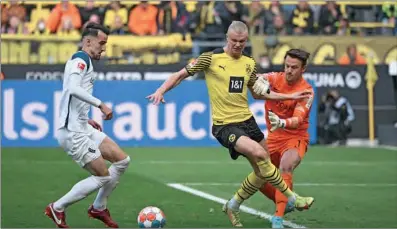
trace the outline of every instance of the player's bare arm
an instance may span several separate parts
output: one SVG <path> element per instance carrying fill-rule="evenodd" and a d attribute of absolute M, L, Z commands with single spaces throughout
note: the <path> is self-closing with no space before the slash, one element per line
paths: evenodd
<path fill-rule="evenodd" d="M 211 62 L 211 55 L 213 55 L 209 52 L 210 53 L 204 53 L 199 56 L 196 60 L 190 63 L 184 68 L 177 72 L 176 72 L 169 77 L 156 91 L 156 92 L 146 97 L 147 98 L 155 105 L 158 105 L 161 101 L 161 103 L 165 103 L 164 97 L 164 94 L 178 85 L 185 79 L 189 76 L 201 71 L 203 71 L 207 68 L 208 68 Z"/>
<path fill-rule="evenodd" d="M 152 101 L 154 105 L 158 105 L 161 101 L 161 103 L 165 103 L 164 97 L 163 97 L 165 93 L 172 89 L 181 83 L 184 79 L 188 77 L 189 75 L 186 69 L 184 68 L 179 71 L 172 74 L 156 91 L 156 92 L 146 97 L 147 98 L 151 101 Z"/>
<path fill-rule="evenodd" d="M 104 120 L 108 120 L 112 119 L 113 115 L 113 111 L 107 106 L 103 102 L 99 105 L 98 109 L 99 108 L 103 114 L 103 118 Z"/>

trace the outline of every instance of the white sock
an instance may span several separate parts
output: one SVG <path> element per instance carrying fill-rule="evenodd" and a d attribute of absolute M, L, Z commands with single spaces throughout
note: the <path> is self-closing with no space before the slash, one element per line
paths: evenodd
<path fill-rule="evenodd" d="M 120 176 L 124 173 L 128 166 L 130 161 L 130 157 L 128 155 L 128 157 L 121 161 L 116 162 L 112 164 L 109 168 L 109 171 L 111 179 L 107 184 L 100 188 L 100 189 L 93 204 L 94 209 L 97 210 L 101 211 L 106 209 L 107 205 L 107 200 L 111 193 L 116 187 L 119 182 Z"/>
<path fill-rule="evenodd" d="M 240 204 L 236 199 L 233 198 L 235 197 L 231 198 L 228 202 L 228 208 L 229 208 L 233 210 L 239 210 Z"/>
<path fill-rule="evenodd" d="M 101 176 L 91 176 L 75 184 L 70 191 L 58 200 L 55 202 L 53 206 L 55 210 L 60 212 L 64 211 L 65 208 L 74 203 L 78 201 L 83 199 L 93 192 L 97 190 L 111 180 L 110 176 L 99 177 Z"/>

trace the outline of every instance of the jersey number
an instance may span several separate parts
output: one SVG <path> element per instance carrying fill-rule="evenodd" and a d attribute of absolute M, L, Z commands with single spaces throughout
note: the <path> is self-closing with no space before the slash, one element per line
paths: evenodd
<path fill-rule="evenodd" d="M 242 93 L 243 89 L 244 81 L 244 77 L 238 77 L 232 76 L 230 77 L 229 88 L 229 93 Z"/>

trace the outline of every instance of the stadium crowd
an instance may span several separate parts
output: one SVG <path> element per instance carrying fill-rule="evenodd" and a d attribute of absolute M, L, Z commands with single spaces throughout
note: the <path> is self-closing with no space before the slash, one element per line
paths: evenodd
<path fill-rule="evenodd" d="M 224 33 L 232 20 L 243 20 L 249 25 L 251 34 L 281 35 L 311 35 L 315 34 L 330 35 L 397 35 L 397 3 L 385 2 L 381 4 L 372 4 L 369 0 L 367 5 L 346 5 L 342 11 L 340 3 L 334 1 L 324 2 L 324 4 L 312 4 L 307 1 L 299 1 L 294 5 L 281 4 L 280 1 L 263 2 L 259 1 L 207 1 L 203 2 L 161 1 L 154 3 L 147 1 L 138 1 L 134 3 L 130 1 L 108 1 L 111 3 L 105 4 L 88 0 L 82 3 L 72 3 L 72 1 L 64 0 L 52 4 L 46 3 L 34 3 L 27 1 L 10 0 L 8 4 L 1 4 L 1 33 L 6 34 L 53 34 L 62 35 L 79 34 L 88 22 L 95 22 L 103 24 L 110 28 L 112 34 L 155 35 L 160 35 L 172 33 L 189 33 L 205 39 L 224 37 Z M 380 26 L 351 27 L 351 22 L 360 22 L 379 23 Z"/>

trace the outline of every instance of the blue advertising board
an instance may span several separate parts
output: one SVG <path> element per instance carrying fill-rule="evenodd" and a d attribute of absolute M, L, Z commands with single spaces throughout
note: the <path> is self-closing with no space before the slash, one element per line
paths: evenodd
<path fill-rule="evenodd" d="M 175 89 L 166 94 L 166 103 L 159 106 L 152 105 L 145 97 L 154 92 L 162 82 L 158 81 L 101 81 L 95 83 L 94 94 L 112 108 L 114 113 L 113 119 L 109 121 L 102 121 L 101 113 L 97 108 L 93 108 L 90 113 L 91 117 L 102 125 L 105 133 L 123 147 L 197 147 L 220 146 L 211 133 L 211 111 L 205 82 L 201 80 L 184 82 Z M 55 135 L 58 125 L 59 113 L 58 109 L 61 95 L 62 85 L 60 81 L 10 81 L 2 81 L 1 88 L 2 108 L 1 113 L 2 121 L 2 147 L 54 147 L 58 145 Z M 261 129 L 266 133 L 265 117 L 263 101 L 255 100 L 250 97 L 249 105 Z M 317 101 L 315 100 L 311 111 L 309 132 L 311 137 L 310 142 L 315 144 L 316 136 Z"/>

